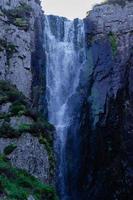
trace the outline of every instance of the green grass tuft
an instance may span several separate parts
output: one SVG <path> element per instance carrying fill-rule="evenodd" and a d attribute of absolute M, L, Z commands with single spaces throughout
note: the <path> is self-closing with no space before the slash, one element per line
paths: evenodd
<path fill-rule="evenodd" d="M 114 57 L 115 56 L 117 51 L 117 38 L 115 34 L 111 32 L 109 34 L 109 39 L 111 46 Z"/>
<path fill-rule="evenodd" d="M 37 200 L 56 200 L 58 199 L 56 195 L 56 193 L 53 187 L 42 183 L 37 179 L 34 177 L 30 175 L 25 171 L 23 170 L 17 169 L 11 166 L 11 164 L 7 161 L 5 157 L 1 155 L 0 158 L 0 179 L 1 193 L 2 191 L 4 195 L 11 200 L 27 200 L 27 198 L 30 194 L 31 195 Z"/>

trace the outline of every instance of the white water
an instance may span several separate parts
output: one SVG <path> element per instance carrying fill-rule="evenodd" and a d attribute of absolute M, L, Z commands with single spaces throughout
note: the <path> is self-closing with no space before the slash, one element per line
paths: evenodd
<path fill-rule="evenodd" d="M 60 192 L 60 196 L 61 200 L 72 199 L 68 197 L 67 184 L 67 171 L 66 148 L 66 144 L 68 136 L 68 130 L 73 124 L 76 128 L 75 121 L 75 116 L 79 114 L 76 110 L 80 103 L 81 99 L 81 91 L 79 91 L 80 81 L 80 77 L 83 72 L 81 71 L 85 68 L 86 62 L 85 43 L 84 24 L 82 20 L 78 20 L 75 28 L 75 22 L 64 19 L 63 24 L 61 19 L 57 17 L 54 22 L 54 32 L 49 16 L 45 18 L 45 38 L 44 43 L 46 51 L 46 94 L 48 106 L 48 117 L 50 122 L 55 126 L 56 130 L 56 148 L 58 156 L 58 184 Z M 72 138 L 77 137 L 73 134 Z"/>

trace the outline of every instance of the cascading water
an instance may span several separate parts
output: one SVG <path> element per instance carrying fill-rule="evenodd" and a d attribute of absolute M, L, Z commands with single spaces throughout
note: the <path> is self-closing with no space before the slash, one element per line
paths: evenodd
<path fill-rule="evenodd" d="M 54 16 L 45 16 L 45 30 L 44 34 L 45 38 L 44 43 L 46 51 L 46 95 L 48 107 L 48 117 L 50 122 L 55 126 L 56 130 L 56 137 L 55 146 L 57 154 L 58 161 L 57 174 L 57 183 L 61 200 L 71 199 L 73 200 L 77 200 L 76 193 L 76 181 L 78 170 L 78 159 L 79 145 L 80 143 L 78 135 L 79 121 L 79 111 L 82 104 L 83 89 L 86 81 L 86 60 L 84 24 L 83 20 L 76 19 L 73 21 L 67 20 L 66 18 L 62 18 Z"/>

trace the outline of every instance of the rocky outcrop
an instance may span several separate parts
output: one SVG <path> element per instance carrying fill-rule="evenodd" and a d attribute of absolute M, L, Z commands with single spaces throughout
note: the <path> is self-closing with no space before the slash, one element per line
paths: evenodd
<path fill-rule="evenodd" d="M 0 190 L 0 199 L 5 195 L 10 198 L 10 192 L 15 199 L 26 199 L 27 195 L 32 193 L 26 194 L 24 188 L 30 187 L 25 185 L 21 192 L 19 198 L 16 197 L 15 191 L 10 188 L 6 188 L 6 184 L 7 186 L 9 181 L 11 185 L 16 184 L 19 190 L 21 186 L 16 182 L 9 178 L 15 175 L 9 175 L 9 171 L 6 167 L 6 163 L 2 164 L 3 162 L 10 161 L 11 174 L 15 173 L 14 172 L 14 166 L 19 170 L 24 170 L 30 174 L 38 179 L 49 187 L 49 184 L 54 184 L 55 164 L 53 149 L 53 133 L 54 129 L 44 118 L 41 114 L 31 107 L 31 102 L 17 88 L 6 81 L 1 80 L 0 83 L 0 160 L 0 174 L 3 174 L 3 170 L 6 174 L 0 176 L 0 184 L 3 189 Z M 48 192 L 51 193 L 50 198 L 56 198 L 53 188 L 52 190 Z M 15 176 L 19 179 L 21 175 L 18 171 Z M 46 191 L 43 191 L 43 195 L 38 199 L 42 199 Z M 28 178 L 29 174 L 26 174 L 24 179 Z M 25 192 L 25 196 L 21 194 Z M 49 196 L 45 199 L 49 200 Z"/>
<path fill-rule="evenodd" d="M 44 24 L 43 21 L 43 12 L 40 4 L 40 0 L 12 0 L 14 1 L 6 0 L 0 2 L 0 83 L 0 158 L 0 174 L 5 170 L 4 178 L 0 175 L 0 199 L 6 196 L 10 199 L 32 199 L 36 198 L 43 199 L 55 199 L 56 197 L 54 190 L 49 185 L 54 183 L 55 160 L 53 150 L 53 128 L 44 118 L 39 112 L 41 108 L 40 103 L 42 99 L 42 86 L 45 82 L 43 74 L 45 75 L 44 64 L 44 50 L 42 45 Z M 7 173 L 6 166 L 2 164 L 7 158 L 10 162 L 11 166 L 11 174 L 14 174 L 14 170 L 20 170 L 16 174 L 16 180 L 20 178 L 21 170 L 25 170 L 31 175 L 26 174 L 25 179 L 32 175 L 41 181 L 38 185 L 42 182 L 47 185 L 39 185 L 40 190 L 35 194 L 25 192 L 25 187 L 31 187 L 29 186 L 24 186 L 24 188 L 14 181 L 10 179 L 9 173 Z M 22 189 L 22 193 L 18 191 L 20 195 L 18 198 L 14 190 L 10 189 L 16 185 L 17 190 Z M 10 188 L 6 188 L 7 182 L 11 184 Z M 38 190 L 36 186 L 32 187 Z M 29 181 L 25 184 L 30 184 Z M 36 195 L 41 195 L 37 197 Z"/>
<path fill-rule="evenodd" d="M 39 1 L 17 0 L 12 1 L 8 0 L 0 2 L 1 11 L 0 12 L 0 25 L 1 29 L 0 34 L 0 56 L 1 60 L 0 69 L 0 79 L 7 80 L 11 82 L 12 84 L 16 85 L 18 89 L 24 93 L 27 97 L 31 97 L 32 77 L 32 54 L 35 50 L 35 27 L 38 17 L 41 21 L 43 13 L 40 6 Z M 39 29 L 38 32 L 39 35 Z"/>
<path fill-rule="evenodd" d="M 87 48 L 88 64 L 90 70 L 89 74 L 88 93 L 82 111 L 82 115 L 81 134 L 83 135 L 82 144 L 82 163 L 79 190 L 82 188 L 84 194 L 82 199 L 100 200 L 99 199 L 105 200 L 108 199 L 113 200 L 117 199 L 122 200 L 127 199 L 131 199 L 131 190 L 133 186 L 133 171 L 132 166 L 133 160 L 132 156 L 133 152 L 132 146 L 133 142 L 132 121 L 132 108 L 133 104 L 132 83 L 133 53 L 133 3 L 128 2 L 123 6 L 116 4 L 105 4 L 97 6 L 90 12 L 88 17 L 85 19 Z"/>
<path fill-rule="evenodd" d="M 30 103 L 26 97 L 20 92 L 18 90 L 15 86 L 10 85 L 10 83 L 5 81 L 0 81 L 0 139 L 0 153 L 3 154 L 5 149 L 6 148 L 10 147 L 13 143 L 16 147 L 13 152 L 8 152 L 12 154 L 11 158 L 9 155 L 10 160 L 14 166 L 19 167 L 17 168 L 27 169 L 30 174 L 37 176 L 41 180 L 46 183 L 52 183 L 52 180 L 54 168 L 53 165 L 54 159 L 52 147 L 52 135 L 53 127 L 46 121 L 42 115 L 31 107 Z"/>
<path fill-rule="evenodd" d="M 13 166 L 15 166 L 20 169 L 24 169 L 32 175 L 33 175 L 45 183 L 49 183 L 50 178 L 49 175 L 49 160 L 47 152 L 44 145 L 39 143 L 39 141 L 37 137 L 34 137 L 30 134 L 24 134 L 18 139 L 5 139 L 1 138 L 0 141 L 0 153 L 3 154 L 5 149 L 6 148 L 12 145 L 15 145 L 16 147 L 13 152 L 11 152 L 8 156 Z"/>

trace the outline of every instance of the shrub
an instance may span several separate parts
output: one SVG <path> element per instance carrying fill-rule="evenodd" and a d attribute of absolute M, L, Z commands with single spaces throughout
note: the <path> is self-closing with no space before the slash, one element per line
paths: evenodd
<path fill-rule="evenodd" d="M 1 96 L 0 94 L 0 105 L 8 101 L 8 97 L 5 95 Z"/>
<path fill-rule="evenodd" d="M 6 50 L 7 58 L 8 61 L 13 55 L 13 54 L 17 52 L 17 49 L 15 45 L 14 44 L 3 39 L 0 39 L 0 51 Z"/>
<path fill-rule="evenodd" d="M 15 20 L 14 18 L 13 24 L 19 27 L 24 30 L 28 30 L 29 26 L 29 25 L 28 21 L 22 18 L 16 18 Z"/>
<path fill-rule="evenodd" d="M 12 87 L 9 82 L 2 80 L 0 80 L 0 91 L 6 92 L 10 90 L 11 90 Z"/>
<path fill-rule="evenodd" d="M 29 18 L 31 14 L 32 10 L 31 6 L 22 1 L 21 3 L 20 1 L 20 5 L 13 9 L 6 11 L 8 10 L 4 10 L 4 12 L 8 18 L 10 22 L 10 23 L 14 24 L 14 25 L 19 27 L 24 30 L 27 31 L 29 27 Z"/>
<path fill-rule="evenodd" d="M 22 115 L 26 113 L 26 109 L 27 110 L 25 105 L 20 102 L 22 101 L 18 101 L 14 102 L 10 108 L 10 112 L 14 115 Z"/>
<path fill-rule="evenodd" d="M 6 122 L 10 122 L 11 113 L 0 113 L 0 121 L 2 119 L 6 121 Z"/>
<path fill-rule="evenodd" d="M 27 132 L 31 132 L 31 124 L 21 124 L 19 127 L 18 131 L 21 133 Z"/>
<path fill-rule="evenodd" d="M 47 121 L 46 121 L 44 117 L 41 113 L 37 113 L 37 121 L 44 124 L 45 128 L 51 131 L 54 131 L 55 130 L 54 126 Z"/>
<path fill-rule="evenodd" d="M 11 127 L 9 123 L 7 122 L 3 122 L 3 123 L 0 127 L 0 137 L 5 138 L 16 138 L 20 137 L 20 133 L 18 131 Z"/>
<path fill-rule="evenodd" d="M 36 121 L 38 122 L 34 122 L 31 124 L 27 124 L 25 123 L 20 125 L 18 131 L 21 133 L 28 132 L 35 136 L 39 136 L 38 137 L 41 135 L 45 136 L 51 144 L 52 140 L 52 138 L 50 138 L 50 134 L 47 134 L 47 129 L 44 123 L 40 122 Z"/>
<path fill-rule="evenodd" d="M 7 81 L 0 80 L 0 96 L 1 94 L 0 100 L 1 98 L 0 103 L 2 103 L 0 104 L 5 103 L 9 101 L 11 102 L 20 101 L 24 103 L 26 102 L 26 99 L 24 95 L 20 92 L 17 90 L 19 89 L 15 88 L 17 87 L 12 85 Z"/>
<path fill-rule="evenodd" d="M 8 145 L 6 148 L 5 146 L 4 153 L 6 155 L 8 155 L 12 153 L 17 147 L 15 144 L 12 144 Z"/>

